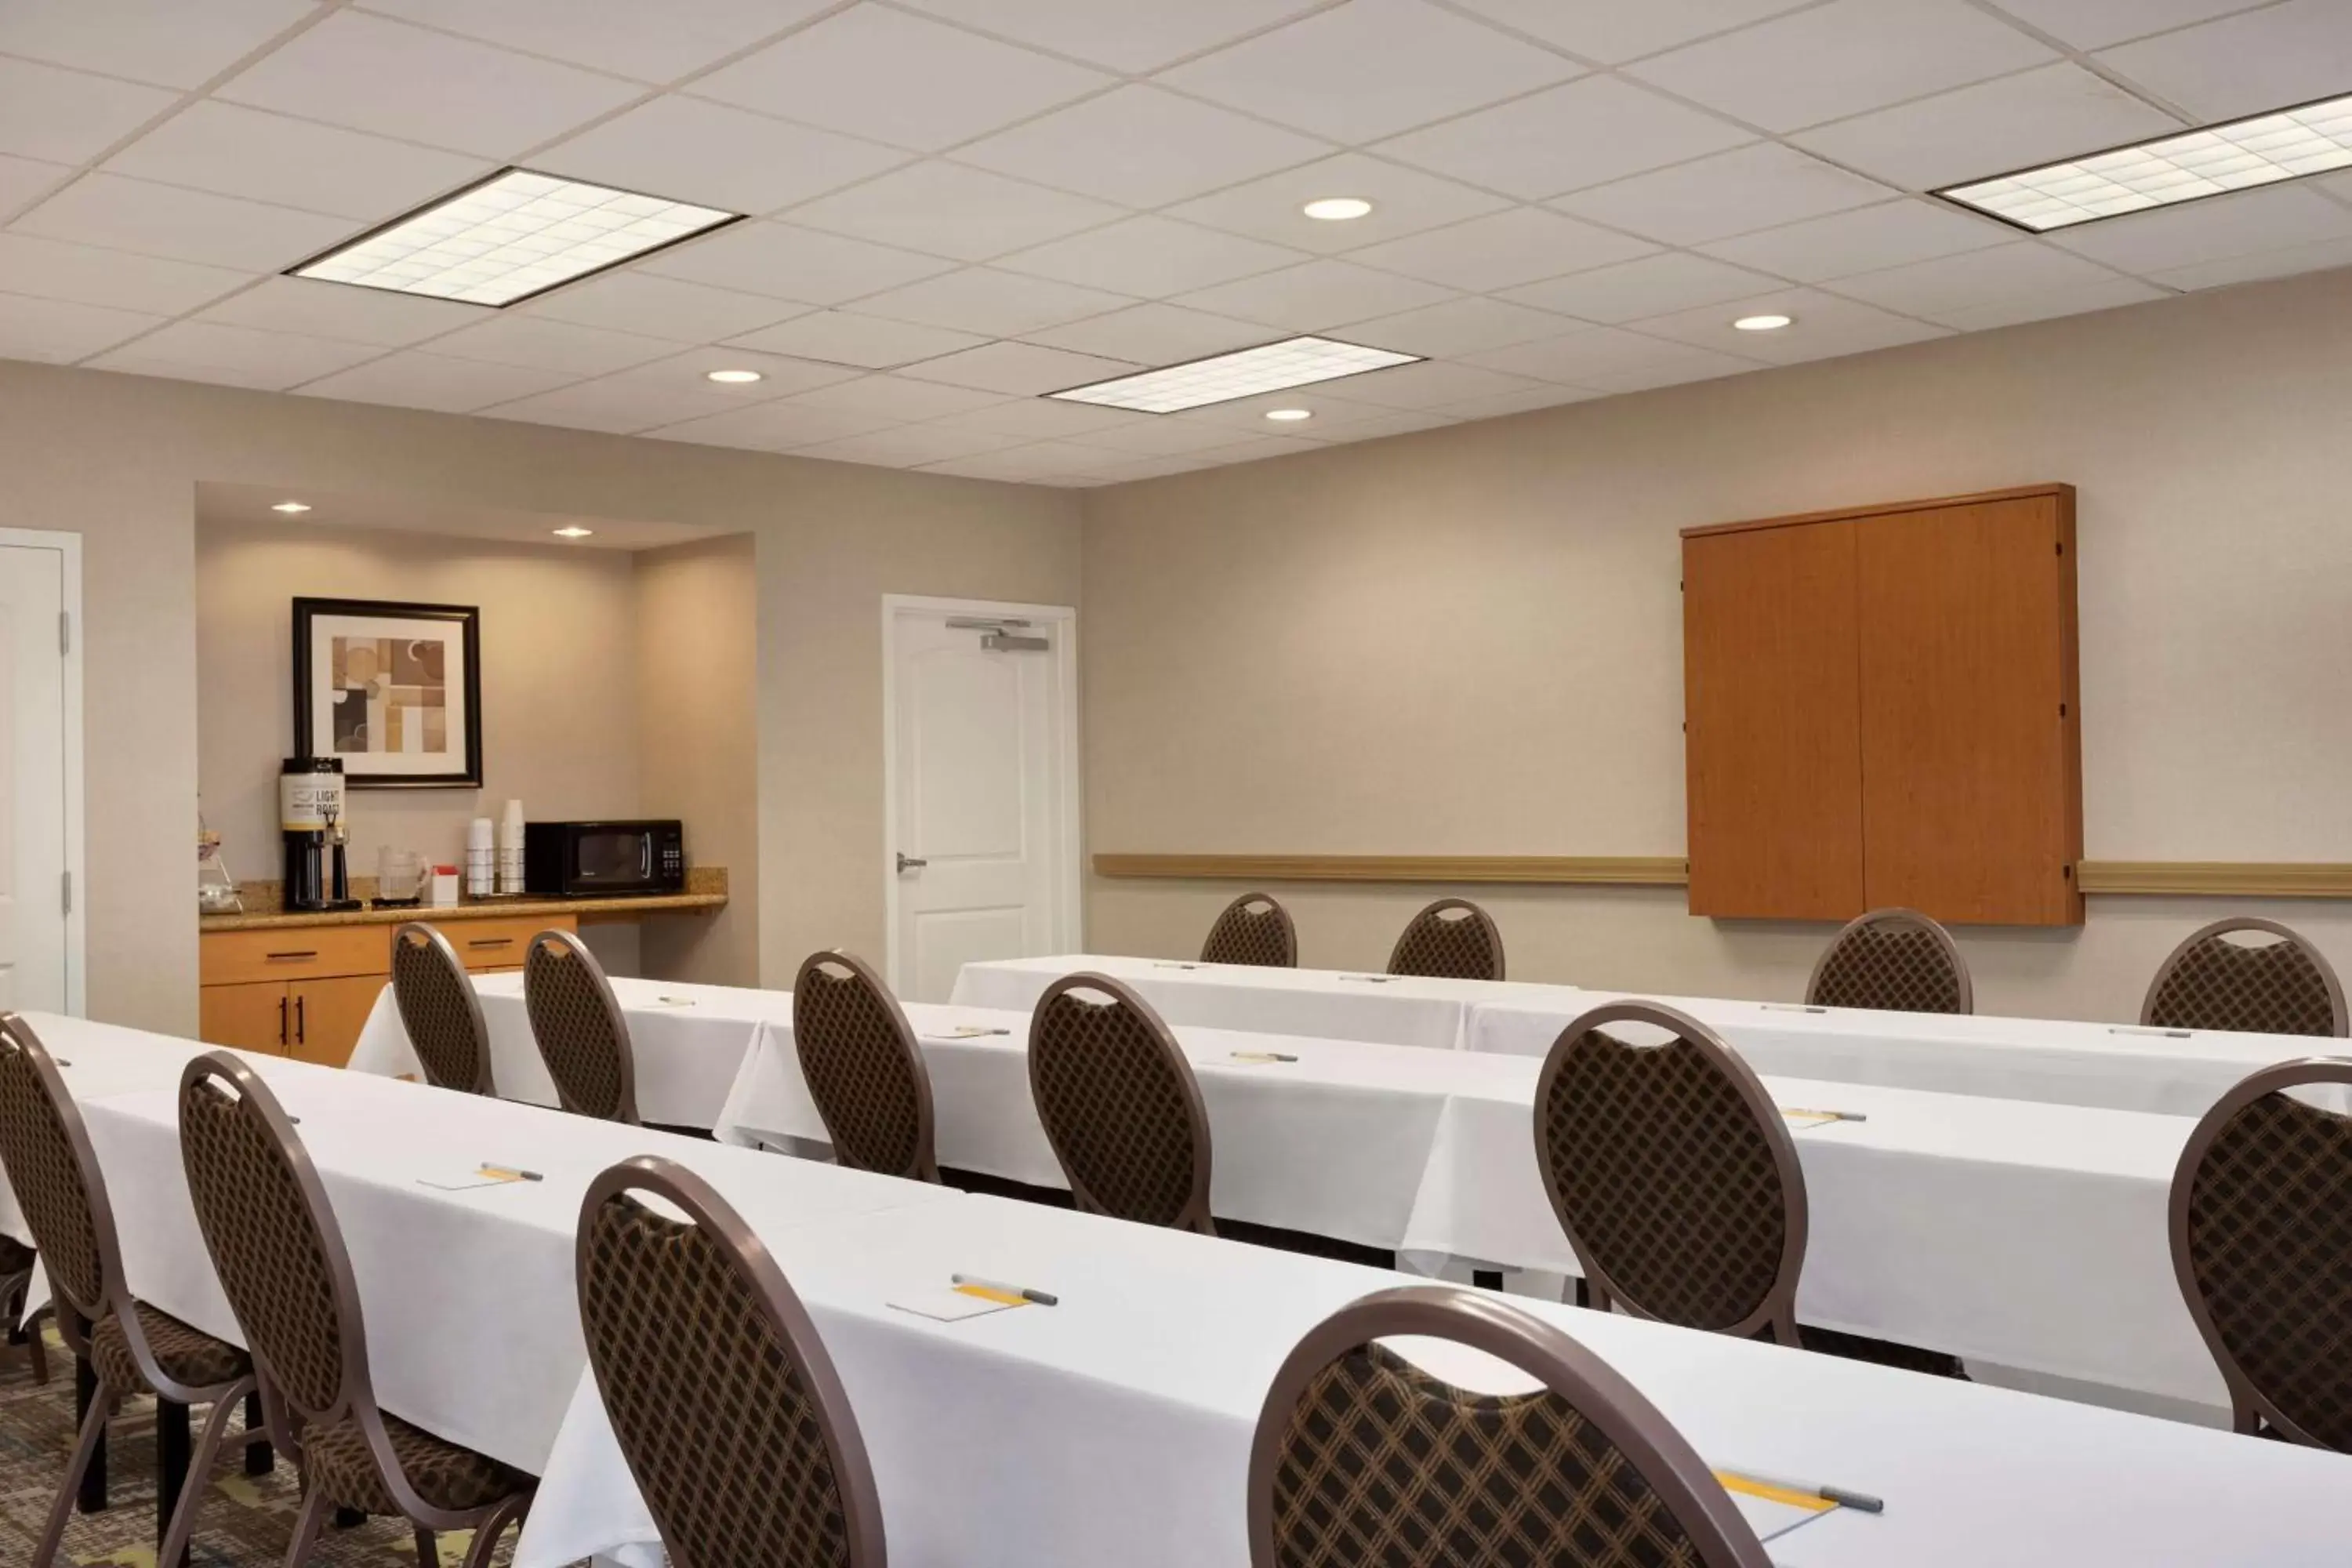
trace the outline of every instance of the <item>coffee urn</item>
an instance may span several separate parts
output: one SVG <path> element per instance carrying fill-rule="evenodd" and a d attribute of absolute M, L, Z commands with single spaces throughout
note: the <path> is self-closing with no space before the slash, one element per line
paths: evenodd
<path fill-rule="evenodd" d="M 340 758 L 287 758 L 282 762 L 279 785 L 283 857 L 282 907 L 289 910 L 335 911 L 362 907 L 349 893 L 343 764 Z"/>

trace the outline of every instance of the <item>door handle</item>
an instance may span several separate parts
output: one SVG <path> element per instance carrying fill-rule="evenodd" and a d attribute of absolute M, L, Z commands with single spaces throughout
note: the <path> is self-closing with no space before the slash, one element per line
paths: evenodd
<path fill-rule="evenodd" d="M 928 865 L 927 859 L 910 857 L 899 851 L 896 856 L 896 864 L 898 871 L 902 874 L 909 870 L 922 868 Z"/>
<path fill-rule="evenodd" d="M 280 1047 L 289 1047 L 291 1043 L 289 1032 L 289 999 L 282 995 L 279 999 L 280 1026 Z"/>
<path fill-rule="evenodd" d="M 294 1044 L 306 1044 L 305 998 L 299 995 L 294 998 L 295 1015 L 295 1025 Z"/>
<path fill-rule="evenodd" d="M 510 937 L 483 938 L 469 939 L 467 942 L 468 949 L 487 949 L 510 946 L 515 939 Z"/>

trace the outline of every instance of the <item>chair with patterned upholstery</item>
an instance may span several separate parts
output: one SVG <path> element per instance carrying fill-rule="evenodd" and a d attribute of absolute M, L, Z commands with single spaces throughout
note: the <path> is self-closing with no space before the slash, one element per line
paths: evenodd
<path fill-rule="evenodd" d="M 2325 1089 L 2337 1104 L 2352 1087 L 2352 1058 L 2315 1057 L 2258 1069 L 2231 1090 L 2199 1121 L 2181 1155 L 2170 1190 L 2169 1229 L 2176 1275 L 2188 1307 L 2223 1376 L 2231 1401 L 2234 1428 L 2352 1454 L 2352 1117 L 2315 1105 L 2289 1091 Z"/>
<path fill-rule="evenodd" d="M 612 1429 L 674 1568 L 746 1568 L 764 1564 L 835 1568 L 885 1568 L 884 1519 L 865 1445 L 840 1381 L 809 1315 L 772 1254 L 732 1207 L 695 1173 L 667 1159 L 643 1155 L 604 1171 L 587 1190 L 576 1241 L 577 1293 L 589 1360 Z M 638 1201 L 644 1192 L 686 1216 L 681 1221 Z"/>
<path fill-rule="evenodd" d="M 1761 1542 L 1692 1447 L 1624 1377 L 1562 1331 L 1495 1298 L 1452 1288 L 1408 1287 L 1374 1293 L 1343 1308 L 1307 1332 L 1276 1373 L 1257 1422 L 1249 1467 L 1247 1503 L 1251 1568 L 1385 1568 L 1504 1563 L 1582 1568 L 1769 1568 Z M 1381 1342 L 1401 1337 L 1451 1341 L 1499 1359 L 1541 1384 L 1532 1392 L 1494 1394 L 1458 1388 L 1415 1366 Z"/>
<path fill-rule="evenodd" d="M 226 1051 L 193 1058 L 183 1072 L 179 1098 L 180 1137 L 185 1178 L 200 1231 L 263 1386 L 275 1436 L 301 1466 L 303 1501 L 286 1563 L 289 1568 L 305 1568 L 331 1510 L 405 1518 L 412 1526 L 422 1568 L 436 1568 L 438 1532 L 473 1531 L 463 1568 L 486 1568 L 502 1534 L 526 1514 L 536 1482 L 506 1465 L 427 1432 L 381 1408 L 374 1395 L 360 1297 L 342 1236 L 315 1167 L 284 1110 L 247 1062 Z M 452 1311 L 478 1310 L 453 1301 Z"/>
<path fill-rule="evenodd" d="M 435 1086 L 496 1098 L 488 1030 L 472 979 L 446 936 L 432 925 L 414 921 L 400 927 L 393 937 L 391 966 L 392 988 L 404 1027 L 428 1081 Z"/>
<path fill-rule="evenodd" d="M 1386 970 L 1391 974 L 1499 982 L 1505 978 L 1504 948 L 1497 926 L 1481 907 L 1466 900 L 1449 898 L 1434 901 L 1416 914 L 1401 934 Z"/>
<path fill-rule="evenodd" d="M 1033 1011 L 1028 1062 L 1032 1095 L 1043 1126 L 1080 1211 L 1214 1235 L 1210 1210 L 1211 1144 L 1206 1113 L 1192 1070 L 1163 1021 L 1132 989 L 1106 975 L 1080 971 L 1058 980 L 1044 992 Z"/>
<path fill-rule="evenodd" d="M 0 1235 L 0 1324 L 9 1343 L 24 1345 L 29 1369 L 36 1383 L 45 1385 L 50 1378 L 46 1345 L 38 1328 L 38 1313 L 28 1321 L 27 1307 L 37 1259 L 36 1250 L 10 1237 Z"/>
<path fill-rule="evenodd" d="M 1810 1005 L 1943 1014 L 1972 1013 L 1972 984 L 1964 959 L 1949 932 L 1934 919 L 1912 910 L 1891 908 L 1867 912 L 1842 929 L 1813 969 L 1804 999 Z"/>
<path fill-rule="evenodd" d="M 112 1207 L 82 1116 L 53 1058 L 26 1020 L 0 1016 L 0 1161 L 47 1268 L 62 1339 L 91 1368 L 97 1381 L 72 1458 L 29 1563 L 43 1568 L 54 1562 L 74 1500 L 111 1417 L 124 1398 L 154 1394 L 158 1426 L 185 1437 L 190 1405 L 211 1405 L 201 1440 L 182 1473 L 159 1452 L 159 1563 L 180 1562 L 231 1415 L 256 1387 L 248 1355 L 130 1296 L 126 1283 Z M 247 1429 L 236 1441 L 250 1453 L 268 1439 L 267 1431 Z"/>
<path fill-rule="evenodd" d="M 814 952 L 801 964 L 793 986 L 793 1023 L 796 1051 L 808 1089 L 830 1137 L 838 1163 L 856 1169 L 937 1183 L 932 1100 L 928 1073 L 914 1034 L 898 1001 L 869 965 L 851 953 L 837 951 Z"/>
<path fill-rule="evenodd" d="M 2157 1027 L 2225 1030 L 2343 1037 L 2348 1033 L 2345 991 L 2332 966 L 2305 938 L 2281 923 L 2251 916 L 2217 921 L 2193 932 L 2172 952 L 2156 975 L 2142 1006 L 2141 1024 Z M 2270 939 L 2252 942 L 2235 939 L 2240 932 Z"/>
<path fill-rule="evenodd" d="M 527 950 L 522 978 L 526 1007 L 531 1031 L 564 1110 L 597 1119 L 636 1124 L 634 1059 L 626 1021 L 607 977 L 584 943 L 573 932 L 549 929 L 534 935 Z"/>
<path fill-rule="evenodd" d="M 1234 900 L 1219 915 L 1203 943 L 1200 962 L 1252 966 L 1291 968 L 1297 965 L 1297 938 L 1294 924 L 1286 910 L 1270 895 L 1250 891 Z"/>

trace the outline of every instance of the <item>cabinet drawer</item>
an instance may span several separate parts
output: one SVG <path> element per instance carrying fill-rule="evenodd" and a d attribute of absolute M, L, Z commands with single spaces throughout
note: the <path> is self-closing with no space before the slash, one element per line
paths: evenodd
<path fill-rule="evenodd" d="M 551 929 L 574 930 L 574 918 L 566 915 L 509 919 L 450 921 L 437 925 L 467 968 L 474 971 L 518 967 L 522 964 L 530 942 L 540 931 Z"/>
<path fill-rule="evenodd" d="M 388 936 L 383 926 L 316 926 L 206 933 L 200 941 L 200 981 L 206 985 L 389 973 Z"/>

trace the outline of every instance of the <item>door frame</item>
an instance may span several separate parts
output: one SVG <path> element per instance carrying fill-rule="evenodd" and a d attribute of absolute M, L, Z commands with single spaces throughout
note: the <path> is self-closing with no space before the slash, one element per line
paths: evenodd
<path fill-rule="evenodd" d="M 72 891 L 66 915 L 64 1011 L 78 1017 L 87 1014 L 86 913 L 90 893 L 85 858 L 83 674 L 87 630 L 82 610 L 82 537 L 79 532 L 0 527 L 0 547 L 56 550 L 61 556 L 61 604 L 66 621 L 62 673 L 64 864 Z"/>
<path fill-rule="evenodd" d="M 1083 801 L 1079 764 L 1077 678 L 1077 615 L 1076 607 L 1024 604 L 992 600 L 887 594 L 882 596 L 880 623 L 881 639 L 885 830 L 879 858 L 885 889 L 886 924 L 885 977 L 894 992 L 903 989 L 899 932 L 900 879 L 894 863 L 898 774 L 896 669 L 893 628 L 901 611 L 1014 618 L 1054 624 L 1059 630 L 1053 653 L 1060 687 L 1061 748 L 1055 763 L 1062 785 L 1061 865 L 1050 915 L 1058 952 L 1079 950 Z"/>

